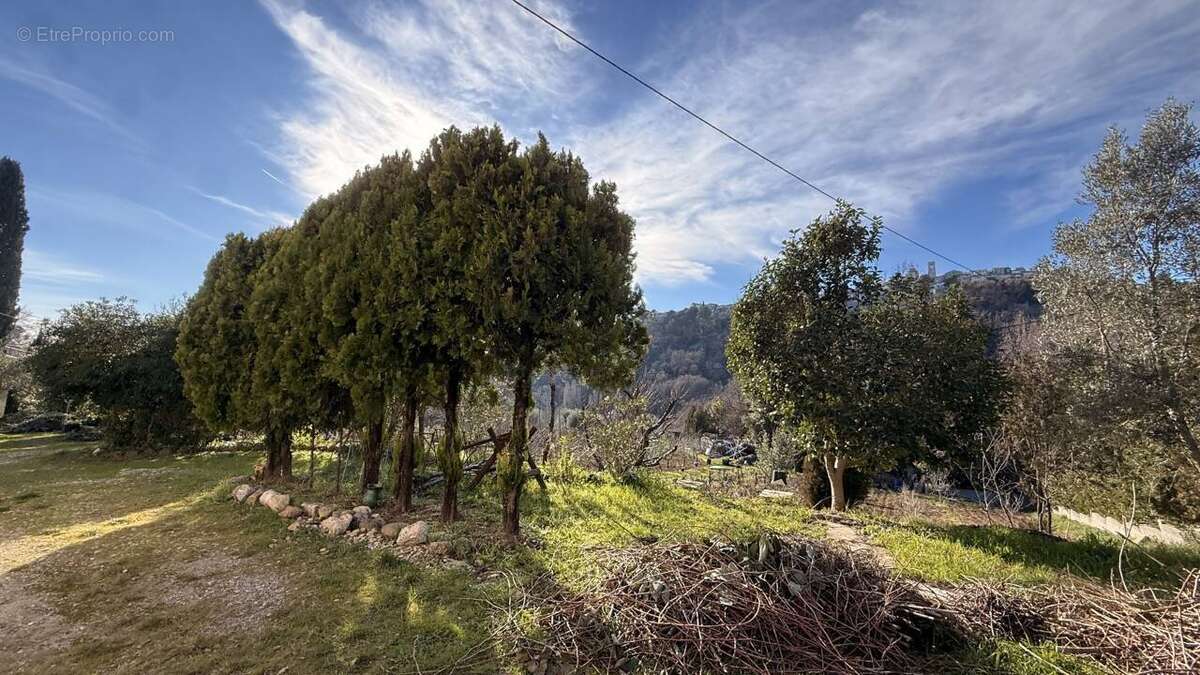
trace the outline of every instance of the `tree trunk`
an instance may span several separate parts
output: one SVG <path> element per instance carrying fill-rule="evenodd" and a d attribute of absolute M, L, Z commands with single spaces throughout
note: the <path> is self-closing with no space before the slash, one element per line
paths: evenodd
<path fill-rule="evenodd" d="M 526 362 L 520 366 L 520 374 L 514 379 L 513 386 L 514 401 L 511 437 L 499 473 L 505 492 L 503 500 L 503 530 L 510 539 L 514 539 L 519 535 L 520 525 L 519 503 L 525 475 L 524 466 L 528 440 L 527 422 L 531 396 L 532 367 Z"/>
<path fill-rule="evenodd" d="M 462 462 L 459 449 L 458 426 L 458 412 L 462 380 L 461 371 L 452 368 L 447 377 L 444 410 L 445 424 L 441 450 L 439 454 L 439 462 L 444 478 L 441 512 L 442 522 L 451 523 L 458 519 L 458 485 L 461 478 Z"/>
<path fill-rule="evenodd" d="M 290 478 L 292 474 L 292 442 L 290 430 L 285 430 L 274 428 L 267 431 L 265 441 L 267 448 L 267 461 L 264 473 L 266 477 L 277 478 Z"/>
<path fill-rule="evenodd" d="M 801 479 L 798 482 L 798 490 L 801 502 L 806 506 L 810 508 L 817 507 L 819 478 L 816 474 L 820 467 L 815 459 L 810 455 L 806 454 L 802 461 Z"/>
<path fill-rule="evenodd" d="M 415 392 L 409 390 L 404 405 L 400 444 L 394 461 L 395 471 L 394 491 L 393 495 L 401 513 L 406 513 L 411 507 L 415 449 L 415 428 L 418 409 L 418 403 Z"/>
<path fill-rule="evenodd" d="M 9 390 L 5 388 L 0 388 L 0 417 L 4 417 L 7 413 L 7 405 L 9 397 Z"/>
<path fill-rule="evenodd" d="M 307 483 L 310 490 L 314 482 L 315 468 L 315 451 L 317 432 L 315 425 L 311 430 L 310 445 L 310 452 Z"/>
<path fill-rule="evenodd" d="M 837 455 L 825 454 L 823 460 L 829 479 L 831 495 L 831 511 L 841 512 L 846 510 L 846 499 L 844 485 L 845 458 Z"/>
<path fill-rule="evenodd" d="M 544 465 L 549 459 L 551 448 L 555 441 L 556 417 L 557 405 L 557 384 L 552 375 L 550 383 L 550 406 L 549 435 L 543 453 L 542 461 Z"/>
<path fill-rule="evenodd" d="M 379 483 L 380 466 L 382 458 L 382 449 L 384 426 L 383 419 L 369 423 L 364 433 L 362 451 L 363 464 L 360 489 L 365 490 L 367 486 Z"/>

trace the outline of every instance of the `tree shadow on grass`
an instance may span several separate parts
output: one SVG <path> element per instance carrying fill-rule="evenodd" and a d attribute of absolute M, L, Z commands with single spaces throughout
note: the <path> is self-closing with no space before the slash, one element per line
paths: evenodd
<path fill-rule="evenodd" d="M 1103 582 L 1119 579 L 1118 563 L 1130 588 L 1155 588 L 1176 589 L 1184 571 L 1191 568 L 1200 568 L 1200 548 L 1149 543 L 1127 544 L 1122 555 L 1120 540 L 1092 532 L 1076 540 L 1067 540 L 1033 531 L 1000 526 L 956 525 L 951 526 L 921 525 L 906 528 L 923 535 L 954 542 L 968 548 L 992 554 L 1007 562 L 1027 567 L 1039 567 L 1061 571 Z"/>

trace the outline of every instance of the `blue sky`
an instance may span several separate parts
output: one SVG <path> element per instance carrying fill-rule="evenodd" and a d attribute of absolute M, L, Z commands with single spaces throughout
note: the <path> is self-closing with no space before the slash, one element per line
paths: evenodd
<path fill-rule="evenodd" d="M 552 143 L 579 152 L 594 177 L 615 180 L 625 208 L 637 219 L 638 278 L 651 308 L 668 309 L 699 301 L 729 302 L 787 232 L 831 207 L 829 203 L 611 70 L 504 0 L 414 0 L 407 2 L 7 2 L 0 6 L 0 151 L 21 161 L 32 225 L 26 244 L 21 304 L 41 317 L 82 299 L 128 294 L 149 309 L 194 290 L 224 233 L 290 223 L 315 196 L 337 188 L 357 169 L 399 148 L 421 149 L 442 126 L 493 123 L 525 141 L 543 129 Z M 883 217 L 888 225 L 970 266 L 1030 265 L 1046 252 L 1054 223 L 1078 215 L 1079 173 L 1111 123 L 1136 131 L 1146 111 L 1170 96 L 1192 101 L 1200 84 L 1200 6 L 1182 2 L 945 2 L 941 3 L 545 1 L 531 4 L 596 47 L 801 175 Z M 881 268 L 924 263 L 932 256 L 887 234 Z M 134 40 L 100 44 L 95 33 L 71 38 L 72 29 L 131 32 Z M 170 31 L 140 42 L 139 31 Z M 50 40 L 50 29 L 67 31 L 67 39 Z"/>

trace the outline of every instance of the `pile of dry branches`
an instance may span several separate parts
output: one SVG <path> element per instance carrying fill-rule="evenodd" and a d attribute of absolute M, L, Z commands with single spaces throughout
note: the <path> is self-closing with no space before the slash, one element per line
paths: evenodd
<path fill-rule="evenodd" d="M 1177 593 L 1165 595 L 1149 591 L 1134 593 L 1119 588 L 1094 585 L 1056 585 L 1023 590 L 980 583 L 951 590 L 923 588 L 921 594 L 957 624 L 961 632 L 980 638 L 1000 638 L 1055 642 L 1063 652 L 1089 657 L 1101 664 L 1127 673 L 1200 673 L 1200 570 L 1191 570 L 1184 578 Z"/>
<path fill-rule="evenodd" d="M 609 672 L 634 670 L 644 666 L 676 672 L 811 672 L 834 673 L 912 672 L 917 669 L 915 642 L 929 640 L 929 621 L 913 610 L 920 599 L 867 559 L 815 541 L 763 537 L 745 546 L 722 543 L 657 545 L 617 552 L 614 570 L 588 596 L 561 595 L 539 601 L 543 641 L 525 648 L 553 653 L 560 660 Z"/>

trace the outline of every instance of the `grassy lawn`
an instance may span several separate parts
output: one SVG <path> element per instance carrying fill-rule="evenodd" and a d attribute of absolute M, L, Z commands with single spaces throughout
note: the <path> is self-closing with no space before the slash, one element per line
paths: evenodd
<path fill-rule="evenodd" d="M 11 608 L 0 614 L 0 629 L 14 629 L 26 649 L 0 653 L 0 671 L 177 672 L 413 672 L 437 669 L 496 673 L 505 664 L 488 639 L 492 626 L 489 603 L 502 601 L 510 588 L 505 578 L 410 564 L 391 555 L 306 532 L 290 534 L 280 519 L 266 509 L 241 507 L 228 499 L 230 476 L 249 473 L 258 455 L 244 452 L 213 452 L 181 457 L 92 457 L 93 444 L 66 443 L 54 435 L 0 436 L 0 595 Z M 592 557 L 600 547 L 632 545 L 641 537 L 703 537 L 751 532 L 758 526 L 793 532 L 812 527 L 806 509 L 747 501 L 715 501 L 657 479 L 638 485 L 553 484 L 546 495 L 531 482 L 525 520 L 526 532 L 539 546 L 511 549 L 499 543 L 499 500 L 485 490 L 463 501 L 467 521 L 447 531 L 434 523 L 434 537 L 472 537 L 474 562 L 483 570 L 509 570 L 521 578 L 552 570 L 565 581 L 581 581 L 599 570 Z M 436 511 L 435 495 L 419 502 L 424 512 Z M 299 453 L 297 473 L 303 476 L 305 453 Z M 330 471 L 325 457 L 318 476 Z"/>
<path fill-rule="evenodd" d="M 900 573 L 935 582 L 957 582 L 971 579 L 1002 580 L 1025 584 L 1058 582 L 1069 576 L 1100 583 L 1119 582 L 1118 561 L 1129 588 L 1160 588 L 1177 591 L 1181 569 L 1200 567 L 1200 548 L 1146 543 L 1126 546 L 1122 559 L 1121 540 L 1079 524 L 1062 529 L 1069 538 L 1048 537 L 1034 531 L 1014 529 L 998 525 L 944 525 L 912 521 L 898 524 L 877 522 L 865 528 L 873 541 L 891 554 Z"/>
<path fill-rule="evenodd" d="M 490 640 L 496 618 L 493 610 L 533 576 L 552 574 L 558 584 L 577 588 L 603 572 L 603 550 L 651 541 L 727 537 L 740 540 L 761 529 L 822 536 L 822 518 L 787 501 L 718 497 L 674 486 L 674 473 L 652 474 L 636 484 L 552 482 L 546 493 L 530 482 L 522 520 L 529 546 L 507 547 L 499 536 L 498 497 L 486 487 L 463 498 L 464 521 L 447 529 L 436 522 L 436 494 L 417 500 L 420 515 L 431 520 L 434 537 L 466 542 L 471 571 L 407 562 L 394 555 L 304 531 L 289 533 L 281 519 L 268 510 L 237 505 L 228 498 L 230 476 L 249 473 L 259 455 L 246 452 L 211 452 L 179 457 L 93 457 L 93 444 L 71 443 L 48 434 L 0 437 L 0 631 L 18 648 L 0 650 L 0 672 L 437 672 L 497 672 L 507 669 L 506 655 Z M 1105 581 L 1115 553 L 1114 542 L 1091 534 L 1060 542 L 1005 528 L 888 521 L 864 515 L 861 530 L 892 555 L 899 573 L 940 581 L 1003 577 L 1026 583 L 1047 583 L 1067 574 Z M 1053 646 L 1000 643 L 973 648 L 946 662 L 944 672 L 1090 672 L 1080 662 L 1058 655 Z M 287 488 L 300 498 L 353 503 L 352 495 L 325 495 L 332 469 L 331 457 L 318 453 L 317 490 L 297 482 Z M 1155 549 L 1152 555 L 1172 565 L 1200 565 L 1196 551 Z M 1146 584 L 1161 578 L 1134 553 L 1126 567 L 1127 577 Z M 307 453 L 297 453 L 297 475 L 305 475 Z"/>

